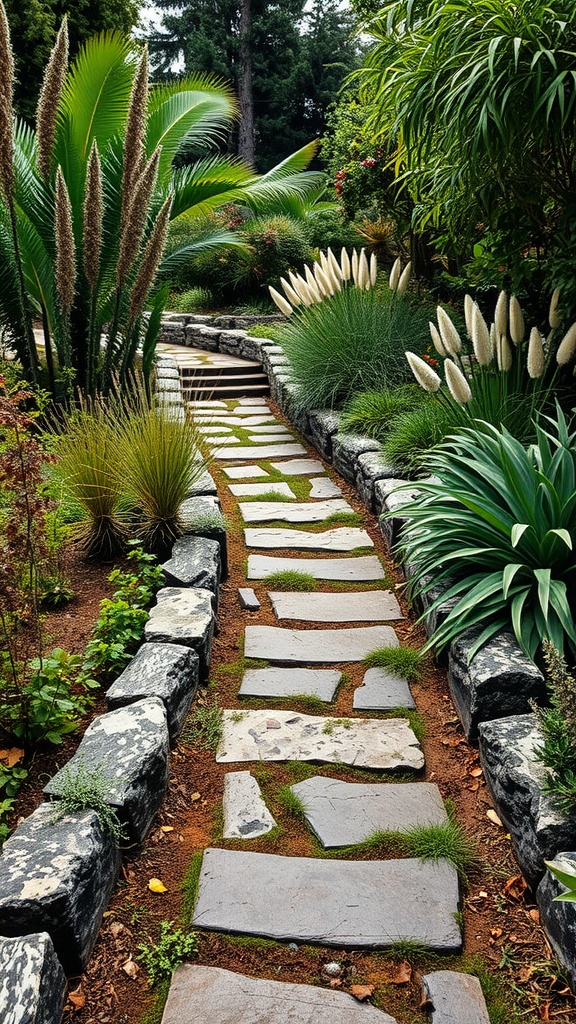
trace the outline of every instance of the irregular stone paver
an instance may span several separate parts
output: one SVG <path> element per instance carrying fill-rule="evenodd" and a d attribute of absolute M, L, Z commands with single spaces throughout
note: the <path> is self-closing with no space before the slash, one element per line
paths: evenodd
<path fill-rule="evenodd" d="M 259 610 L 261 606 L 260 602 L 252 588 L 239 588 L 238 592 L 240 604 L 245 610 L 254 611 Z"/>
<path fill-rule="evenodd" d="M 243 460 L 250 461 L 256 459 L 268 459 L 286 456 L 306 455 L 306 450 L 300 443 L 287 443 L 262 446 L 244 446 L 231 449 L 225 447 L 217 448 L 213 453 L 214 457 L 220 460 Z"/>
<path fill-rule="evenodd" d="M 253 430 L 254 434 L 290 434 L 289 428 L 282 423 L 276 422 L 272 422 L 265 425 L 246 423 L 246 427 Z"/>
<path fill-rule="evenodd" d="M 229 467 L 223 468 L 223 471 L 229 479 L 241 479 L 259 477 L 269 477 L 270 474 L 263 468 L 257 465 L 245 465 L 247 466 Z"/>
<path fill-rule="evenodd" d="M 163 1016 L 163 1024 L 198 1024 L 203 1021 L 212 1024 L 309 1024 L 397 1024 L 391 1016 L 368 1004 L 361 1004 L 348 994 L 314 986 L 252 978 L 219 968 L 188 965 L 179 966 L 174 974 Z"/>
<path fill-rule="evenodd" d="M 218 436 L 210 437 L 207 442 L 211 447 L 220 445 L 223 446 L 227 445 L 232 446 L 239 445 L 242 443 L 238 437 L 234 434 L 227 436 Z"/>
<path fill-rule="evenodd" d="M 224 782 L 223 811 L 224 822 L 223 839 L 241 838 L 246 839 L 256 838 L 271 831 L 277 824 L 265 803 L 256 780 L 249 771 L 241 771 L 226 774 Z"/>
<path fill-rule="evenodd" d="M 308 523 L 319 522 L 328 518 L 335 513 L 352 513 L 354 509 L 343 499 L 333 499 L 320 502 L 304 502 L 288 505 L 278 502 L 240 503 L 239 508 L 245 522 L 259 522 L 279 520 L 287 522 Z"/>
<path fill-rule="evenodd" d="M 150 611 L 144 631 L 145 641 L 175 643 L 193 648 L 199 655 L 201 676 L 205 675 L 210 661 L 211 646 L 215 625 L 212 592 L 199 587 L 187 588 L 168 587 L 160 590 L 156 595 L 157 603 Z"/>
<path fill-rule="evenodd" d="M 374 543 L 368 533 L 364 530 L 352 527 L 341 527 L 318 533 L 307 532 L 298 530 L 277 528 L 248 528 L 244 530 L 245 543 L 247 547 L 271 549 L 290 549 L 332 551 L 351 551 L 357 548 L 374 547 Z"/>
<path fill-rule="evenodd" d="M 271 462 L 272 468 L 280 472 L 284 475 L 307 475 L 320 473 L 324 473 L 324 466 L 320 461 L 309 458 L 299 459 L 279 463 L 277 462 Z"/>
<path fill-rule="evenodd" d="M 280 761 L 293 760 L 348 764 L 357 767 L 385 770 L 405 769 L 418 770 L 424 766 L 424 756 L 415 736 L 406 719 L 343 719 L 306 715 L 284 710 L 261 710 L 255 711 L 224 711 L 222 736 L 215 759 L 219 762 Z"/>
<path fill-rule="evenodd" d="M 310 942 L 349 948 L 386 948 L 399 940 L 410 939 L 439 952 L 458 951 L 461 946 L 461 937 L 455 918 L 459 905 L 458 879 L 455 869 L 445 861 L 432 862 L 413 859 L 380 861 L 338 861 L 214 849 L 207 849 L 204 856 L 192 926 L 228 932 L 261 936 L 281 941 Z"/>
<path fill-rule="evenodd" d="M 292 571 L 308 574 L 319 580 L 347 581 L 358 582 L 384 579 L 385 571 L 377 555 L 360 556 L 342 559 L 336 558 L 329 559 L 321 558 L 294 558 L 259 555 L 250 555 L 248 559 L 247 579 L 263 579 L 277 572 Z"/>
<path fill-rule="evenodd" d="M 364 677 L 363 684 L 355 690 L 352 707 L 356 710 L 391 710 L 397 708 L 415 709 L 415 704 L 406 679 L 391 673 L 387 669 L 375 667 L 367 670 Z"/>
<path fill-rule="evenodd" d="M 329 703 L 333 700 L 342 674 L 336 670 L 273 667 L 261 669 L 249 669 L 244 674 L 238 697 L 291 697 L 303 695 L 314 696 Z"/>
<path fill-rule="evenodd" d="M 422 977 L 423 993 L 432 1005 L 430 1009 L 432 1024 L 491 1024 L 480 982 L 476 976 L 446 970 L 433 972 Z"/>
<path fill-rule="evenodd" d="M 288 432 L 279 434 L 277 433 L 255 434 L 248 438 L 249 442 L 256 444 L 266 444 L 270 443 L 273 444 L 278 441 L 283 439 L 294 441 L 295 439 L 293 435 Z"/>
<path fill-rule="evenodd" d="M 201 496 L 211 496 L 213 497 L 217 495 L 217 490 L 216 485 L 210 473 L 206 470 L 193 479 L 188 488 L 186 497 L 191 498 Z"/>
<path fill-rule="evenodd" d="M 199 425 L 198 428 L 201 433 L 206 436 L 211 435 L 231 434 L 231 428 L 218 425 Z"/>
<path fill-rule="evenodd" d="M 346 782 L 316 775 L 292 786 L 292 792 L 301 800 L 307 821 L 325 849 L 360 844 L 378 832 L 407 832 L 415 826 L 448 823 L 448 817 L 437 785 L 426 783 L 383 783 L 371 784 Z"/>
<path fill-rule="evenodd" d="M 392 626 L 379 626 L 357 627 L 329 630 L 299 630 L 268 626 L 247 626 L 245 632 L 245 657 L 250 658 L 266 659 L 278 663 L 288 662 L 311 663 L 333 663 L 361 661 L 368 654 L 383 647 L 398 647 L 398 640 Z"/>
<path fill-rule="evenodd" d="M 15 938 L 0 938 L 0 1020 L 5 1024 L 60 1024 L 64 1005 L 67 986 L 66 979 L 50 938 L 46 931 Z"/>
<path fill-rule="evenodd" d="M 341 622 L 380 622 L 404 618 L 395 597 L 388 591 L 367 591 L 356 593 L 342 592 L 336 593 L 269 592 L 269 596 L 275 613 L 278 619 L 294 619 L 302 621 Z"/>
<path fill-rule="evenodd" d="M 309 498 L 324 499 L 342 496 L 342 489 L 328 477 L 320 477 L 310 479 L 311 487 Z"/>
<path fill-rule="evenodd" d="M 173 740 L 180 732 L 196 691 L 199 676 L 198 655 L 189 648 L 175 644 L 153 643 L 144 643 L 125 669 L 107 691 L 106 700 L 110 711 L 149 697 L 158 697 L 163 701 L 166 711 L 170 736 Z"/>
<path fill-rule="evenodd" d="M 269 483 L 256 483 L 234 484 L 227 484 L 232 494 L 237 497 L 245 497 L 258 496 L 264 494 L 277 494 L 296 499 L 295 494 L 286 482 L 271 482 Z"/>

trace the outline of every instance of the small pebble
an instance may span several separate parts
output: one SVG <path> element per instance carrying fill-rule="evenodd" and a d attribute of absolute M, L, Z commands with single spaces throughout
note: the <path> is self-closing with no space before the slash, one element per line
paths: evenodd
<path fill-rule="evenodd" d="M 342 972 L 342 966 L 337 962 L 330 962 L 323 965 L 323 969 L 325 973 L 331 977 L 338 977 Z"/>
<path fill-rule="evenodd" d="M 299 947 L 298 946 L 296 943 L 290 942 L 288 948 L 293 951 L 297 951 Z"/>

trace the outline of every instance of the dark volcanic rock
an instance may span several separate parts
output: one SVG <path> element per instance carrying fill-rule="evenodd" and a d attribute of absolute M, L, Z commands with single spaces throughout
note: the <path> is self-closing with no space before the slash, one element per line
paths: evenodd
<path fill-rule="evenodd" d="M 198 653 L 199 661 L 200 677 L 205 679 L 210 664 L 211 648 L 215 627 L 215 620 L 213 606 L 213 594 L 208 590 L 199 587 L 187 588 L 162 588 L 156 595 L 157 604 L 150 610 L 149 619 L 145 626 L 145 639 L 149 642 L 172 643 L 190 647 Z"/>
<path fill-rule="evenodd" d="M 565 887 L 547 870 L 537 890 L 537 902 L 540 910 L 541 922 L 550 943 L 559 960 L 567 972 L 569 984 L 573 991 L 576 991 L 576 903 L 567 901 L 553 902 L 554 898 L 566 891 Z M 572 874 L 576 874 L 576 852 L 564 852 L 556 855 L 554 859 L 558 866 Z M 575 850 L 576 846 L 572 845 L 571 850 Z"/>
<path fill-rule="evenodd" d="M 340 417 L 338 413 L 327 410 L 310 410 L 308 417 L 309 435 L 313 443 L 319 452 L 330 462 L 332 458 L 332 436 L 337 433 L 340 421 Z"/>
<path fill-rule="evenodd" d="M 351 484 L 355 485 L 358 469 L 358 458 L 365 453 L 376 452 L 380 449 L 380 443 L 364 436 L 335 434 L 332 438 L 332 463 L 335 469 Z"/>
<path fill-rule="evenodd" d="M 379 451 L 373 450 L 358 455 L 357 462 L 356 479 L 355 483 L 360 497 L 366 506 L 372 511 L 381 511 L 381 509 L 376 509 L 374 488 L 376 481 L 395 477 L 396 471 L 384 461 L 383 457 Z"/>
<path fill-rule="evenodd" d="M 5 1024 L 60 1024 L 66 993 L 66 979 L 61 965 L 55 953 L 51 939 L 46 932 L 26 935 L 21 938 L 0 938 L 0 1020 Z"/>
<path fill-rule="evenodd" d="M 556 809 L 551 798 L 541 793 L 546 770 L 534 757 L 534 747 L 541 744 L 542 740 L 534 713 L 483 723 L 479 728 L 480 755 L 486 780 L 493 797 L 497 812 L 511 836 L 514 852 L 522 872 L 534 889 L 544 874 L 544 859 L 552 860 L 560 850 L 576 849 L 576 817 L 567 817 Z"/>
<path fill-rule="evenodd" d="M 95 811 L 88 811 L 68 815 L 55 821 L 56 807 L 45 802 L 29 817 L 22 822 L 4 845 L 0 859 L 0 934 L 14 936 L 43 931 L 48 932 L 64 969 L 68 974 L 80 973 L 87 963 L 120 868 L 120 852 L 110 837 L 102 832 Z"/>
<path fill-rule="evenodd" d="M 217 607 L 221 572 L 220 546 L 217 541 L 205 537 L 192 535 L 182 537 L 173 544 L 172 557 L 162 565 L 166 587 L 200 587 L 210 590 L 214 595 L 214 603 Z"/>
<path fill-rule="evenodd" d="M 150 697 L 159 697 L 163 702 L 166 710 L 169 733 L 172 741 L 178 736 L 195 694 L 199 675 L 199 660 L 196 652 L 186 647 L 175 644 L 155 643 L 144 643 L 123 672 L 107 691 L 106 698 L 110 711 Z"/>
<path fill-rule="evenodd" d="M 186 534 L 207 537 L 218 541 L 221 550 L 222 578 L 226 578 L 228 572 L 227 553 L 226 522 L 222 513 L 219 499 L 215 496 L 197 496 L 185 500 L 180 507 L 180 514 L 184 523 L 184 530 Z"/>

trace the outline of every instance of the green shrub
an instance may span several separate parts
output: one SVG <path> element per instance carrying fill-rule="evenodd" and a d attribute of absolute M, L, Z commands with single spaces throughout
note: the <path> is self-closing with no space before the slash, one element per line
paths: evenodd
<path fill-rule="evenodd" d="M 347 288 L 307 308 L 299 307 L 284 328 L 282 344 L 290 363 L 291 379 L 296 388 L 296 399 L 300 408 L 339 407 L 350 395 L 390 387 L 409 382 L 411 375 L 403 355 L 405 347 L 424 348 L 427 335 L 427 317 L 407 302 L 394 299 L 385 303 L 379 302 L 372 291 L 362 291 L 357 288 Z"/>
<path fill-rule="evenodd" d="M 565 417 L 558 408 L 556 419 L 544 419 L 536 428 L 537 443 L 527 449 L 508 432 L 486 425 L 483 433 L 467 428 L 430 454 L 426 463 L 440 482 L 421 482 L 419 497 L 403 507 L 402 515 L 408 519 L 402 535 L 403 552 L 417 567 L 410 589 L 424 591 L 445 580 L 449 588 L 430 608 L 456 597 L 456 603 L 424 648 L 443 647 L 467 628 L 478 627 L 479 633 L 471 649 L 470 658 L 496 633 L 511 626 L 522 649 L 530 657 L 535 658 L 545 637 L 562 653 L 567 645 L 572 657 L 576 656 L 576 635 L 573 579 L 576 563 L 572 538 L 576 500 L 576 434 L 569 430 Z"/>
<path fill-rule="evenodd" d="M 10 672 L 6 671 L 0 703 L 0 720 L 6 732 L 27 747 L 46 742 L 54 744 L 61 744 L 63 736 L 77 729 L 79 719 L 93 702 L 90 697 L 89 691 L 98 685 L 84 669 L 82 656 L 69 654 L 58 647 L 47 656 L 32 659 L 26 666 L 25 679 L 17 687 Z M 2 670 L 6 667 L 4 663 L 0 663 Z"/>
<path fill-rule="evenodd" d="M 323 210 L 308 217 L 305 223 L 305 229 L 308 241 L 311 247 L 324 251 L 330 247 L 338 256 L 343 247 L 349 251 L 358 246 L 361 240 L 358 232 L 354 224 L 344 218 L 341 213 L 335 210 Z"/>
<path fill-rule="evenodd" d="M 154 986 L 160 981 L 171 976 L 173 972 L 179 964 L 195 955 L 198 951 L 198 946 L 196 934 L 192 932 L 184 932 L 181 928 L 174 929 L 174 922 L 162 921 L 160 928 L 160 934 L 156 943 L 150 945 L 142 943 L 138 944 L 138 957 L 142 963 L 147 973 L 150 985 Z"/>
<path fill-rule="evenodd" d="M 382 440 L 393 427 L 395 419 L 399 414 L 422 404 L 425 400 L 422 390 L 410 383 L 396 388 L 365 392 L 355 395 L 345 407 L 340 420 L 339 429 L 341 433 L 353 433 Z"/>
<path fill-rule="evenodd" d="M 459 426 L 457 411 L 450 406 L 431 400 L 421 393 L 424 399 L 415 403 L 413 408 L 404 410 L 390 422 L 389 429 L 383 440 L 382 451 L 387 462 L 411 473 L 423 468 L 426 454 Z"/>
<path fill-rule="evenodd" d="M 215 304 L 214 296 L 209 289 L 200 287 L 195 287 L 183 292 L 170 293 L 167 305 L 171 311 L 179 313 L 193 313 L 213 309 Z"/>
<path fill-rule="evenodd" d="M 544 742 L 535 749 L 535 756 L 548 769 L 543 789 L 552 796 L 561 811 L 568 814 L 576 814 L 576 679 L 569 671 L 565 660 L 548 640 L 544 640 L 542 645 L 547 684 L 552 707 L 542 708 L 534 707 Z"/>
<path fill-rule="evenodd" d="M 235 288 L 240 291 L 256 291 L 262 286 L 277 285 L 280 277 L 286 275 L 289 270 L 298 270 L 312 257 L 303 225 L 289 216 L 275 215 L 270 217 L 254 218 L 247 221 L 239 235 L 249 248 L 234 253 L 236 267 L 232 274 Z"/>

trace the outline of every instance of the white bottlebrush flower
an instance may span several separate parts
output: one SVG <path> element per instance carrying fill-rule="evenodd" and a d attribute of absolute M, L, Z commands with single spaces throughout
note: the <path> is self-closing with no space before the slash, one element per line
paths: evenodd
<path fill-rule="evenodd" d="M 292 286 L 301 299 L 305 306 L 310 306 L 316 299 L 311 294 L 308 286 L 305 280 L 301 277 L 289 271 L 288 275 Z"/>
<path fill-rule="evenodd" d="M 501 335 L 497 347 L 497 360 L 499 371 L 507 372 L 511 369 L 512 363 L 512 353 L 510 345 L 505 335 Z"/>
<path fill-rule="evenodd" d="M 302 300 L 301 298 L 292 286 L 288 282 L 284 277 L 280 277 L 280 282 L 285 293 L 286 297 L 290 303 L 294 306 L 301 304 Z"/>
<path fill-rule="evenodd" d="M 389 278 L 389 286 L 392 291 L 396 291 L 399 281 L 401 273 L 401 261 L 399 256 L 395 261 L 392 267 Z"/>
<path fill-rule="evenodd" d="M 405 355 L 416 380 L 423 389 L 430 393 L 436 392 L 439 388 L 442 380 L 427 362 L 412 352 L 406 351 Z"/>
<path fill-rule="evenodd" d="M 496 335 L 498 339 L 502 336 L 506 336 L 508 328 L 508 298 L 506 293 L 503 289 L 499 295 L 495 309 L 494 320 L 496 331 Z"/>
<path fill-rule="evenodd" d="M 479 365 L 484 366 L 489 365 L 493 358 L 493 352 L 491 339 L 489 330 L 483 316 L 477 303 L 473 303 L 471 325 L 471 334 L 472 342 L 476 359 Z"/>
<path fill-rule="evenodd" d="M 341 269 L 342 279 L 345 281 L 349 281 L 351 276 L 351 270 L 350 259 L 348 255 L 347 251 L 344 246 L 341 251 Z"/>
<path fill-rule="evenodd" d="M 523 341 L 525 333 L 525 327 L 523 314 L 518 300 L 516 296 L 511 296 L 509 306 L 509 320 L 510 336 L 515 346 L 517 346 Z"/>
<path fill-rule="evenodd" d="M 370 275 L 370 284 L 372 287 L 376 285 L 378 269 L 377 262 L 377 258 L 375 253 L 372 253 L 370 259 L 369 271 Z"/>
<path fill-rule="evenodd" d="M 571 361 L 576 352 L 576 322 L 568 330 L 564 336 L 558 348 L 556 355 L 556 360 L 559 366 L 565 365 Z"/>
<path fill-rule="evenodd" d="M 489 332 L 493 355 L 496 356 L 497 354 L 497 337 L 495 325 L 493 322 L 490 326 Z"/>
<path fill-rule="evenodd" d="M 527 368 L 530 378 L 536 379 L 541 377 L 544 369 L 544 352 L 542 336 L 538 328 L 533 327 L 530 333 L 529 339 L 527 359 Z"/>
<path fill-rule="evenodd" d="M 402 295 L 406 292 L 409 286 L 412 274 L 412 264 L 409 260 L 400 277 L 397 288 L 397 294 Z"/>
<path fill-rule="evenodd" d="M 327 252 L 328 263 L 331 271 L 336 280 L 339 282 L 342 280 L 343 276 L 341 268 L 339 263 L 337 259 L 332 251 L 330 247 L 328 247 Z"/>
<path fill-rule="evenodd" d="M 293 314 L 293 309 L 288 300 L 270 285 L 269 290 L 271 297 L 276 305 L 285 316 L 289 316 Z"/>
<path fill-rule="evenodd" d="M 357 280 L 358 270 L 358 251 L 355 249 L 353 249 L 351 259 L 351 278 L 355 284 Z"/>
<path fill-rule="evenodd" d="M 559 328 L 561 322 L 561 318 L 558 309 L 560 294 L 560 288 L 555 288 L 552 295 L 549 310 L 548 318 L 550 327 L 553 329 Z"/>
<path fill-rule="evenodd" d="M 333 295 L 333 287 L 332 282 L 326 271 L 317 263 L 314 269 L 314 277 L 320 291 L 327 297 Z"/>
<path fill-rule="evenodd" d="M 472 394 L 467 380 L 462 372 L 451 359 L 446 359 L 444 363 L 444 370 L 448 387 L 452 396 L 457 403 L 461 405 L 467 404 L 472 398 Z"/>
<path fill-rule="evenodd" d="M 365 249 L 362 248 L 358 261 L 357 277 L 355 283 L 359 289 L 365 290 L 370 288 L 370 277 L 368 263 L 366 256 Z"/>
<path fill-rule="evenodd" d="M 429 327 L 434 347 L 440 356 L 445 357 L 449 354 L 444 345 L 442 339 L 436 326 L 433 322 L 429 322 Z"/>
<path fill-rule="evenodd" d="M 450 317 L 442 307 L 438 305 L 437 310 L 437 316 L 440 333 L 445 347 L 450 354 L 454 355 L 460 352 L 462 346 L 460 337 Z"/>
<path fill-rule="evenodd" d="M 473 308 L 475 304 L 468 292 L 464 297 L 464 313 L 468 337 L 472 338 L 472 316 Z"/>

